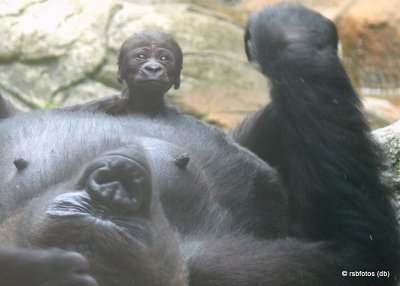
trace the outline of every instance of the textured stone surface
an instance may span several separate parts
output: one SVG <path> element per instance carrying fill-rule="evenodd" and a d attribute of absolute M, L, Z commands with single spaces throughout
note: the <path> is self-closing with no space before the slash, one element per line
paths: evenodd
<path fill-rule="evenodd" d="M 105 56 L 107 39 L 105 33 L 114 3 L 102 0 L 98 1 L 66 1 L 62 0 L 34 1 L 8 1 L 3 1 L 2 6 L 9 9 L 2 9 L 0 13 L 0 64 L 0 87 L 3 93 L 16 97 L 20 104 L 43 106 L 45 102 L 59 103 L 54 99 L 64 90 L 75 85 L 95 72 L 101 66 Z"/>
<path fill-rule="evenodd" d="M 399 71 L 400 63 L 400 1 L 396 0 L 374 1 L 376 0 L 362 0 L 349 6 L 343 14 L 338 16 L 336 21 L 338 25 L 341 39 L 342 39 L 343 55 L 345 60 L 352 69 L 352 79 L 357 86 L 364 88 L 363 93 L 369 95 L 374 95 L 375 89 L 380 89 L 382 94 L 389 98 L 391 97 L 399 103 L 400 101 L 400 91 L 399 87 L 400 77 Z"/>
<path fill-rule="evenodd" d="M 378 129 L 373 132 L 374 137 L 381 143 L 386 153 L 387 159 L 385 166 L 385 170 L 383 176 L 388 186 L 395 190 L 400 197 L 400 121 L 398 121 L 384 128 Z"/>
<path fill-rule="evenodd" d="M 232 126 L 246 114 L 259 108 L 267 101 L 266 81 L 246 60 L 243 47 L 243 28 L 234 23 L 229 17 L 199 7 L 186 4 L 165 4 L 149 5 L 113 0 L 90 1 L 60 0 L 25 1 L 5 0 L 0 9 L 0 91 L 10 98 L 21 108 L 26 110 L 33 107 L 63 106 L 118 93 L 123 87 L 116 82 L 116 66 L 118 50 L 125 39 L 134 33 L 146 29 L 161 30 L 170 34 L 181 44 L 184 54 L 184 64 L 181 89 L 171 92 L 171 99 L 183 109 L 225 126 Z"/>

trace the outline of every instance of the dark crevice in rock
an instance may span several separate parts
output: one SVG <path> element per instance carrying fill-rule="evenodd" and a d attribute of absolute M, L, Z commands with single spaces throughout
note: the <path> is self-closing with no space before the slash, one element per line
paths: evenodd
<path fill-rule="evenodd" d="M 54 64 L 59 60 L 59 56 L 51 55 L 47 55 L 42 57 L 36 58 L 24 58 L 18 57 L 16 61 L 17 61 L 22 64 L 25 64 L 33 67 L 43 65 L 49 65 Z"/>
<path fill-rule="evenodd" d="M 201 58 L 207 58 L 214 57 L 218 59 L 227 60 L 231 62 L 235 62 L 237 64 L 242 64 L 246 65 L 248 64 L 247 60 L 243 59 L 239 59 L 238 60 L 237 55 L 233 54 L 230 56 L 225 54 L 212 52 L 210 51 L 197 51 L 199 52 L 193 51 L 185 51 L 185 57 L 193 56 Z"/>
<path fill-rule="evenodd" d="M 49 0 L 40 0 L 36 1 L 33 1 L 25 4 L 27 5 L 25 6 L 20 9 L 15 13 L 11 13 L 0 15 L 0 18 L 5 17 L 12 17 L 19 16 L 24 13 L 25 13 L 25 11 L 34 6 L 40 4 L 47 2 Z"/>
<path fill-rule="evenodd" d="M 187 11 L 196 14 L 204 15 L 211 18 L 214 18 L 223 22 L 225 22 L 233 25 L 240 28 L 243 28 L 243 25 L 238 24 L 238 22 L 228 16 L 218 12 L 209 9 L 203 8 L 199 6 L 188 4 L 187 7 Z"/>
<path fill-rule="evenodd" d="M 28 107 L 32 109 L 39 109 L 42 107 L 38 105 L 30 101 L 29 101 L 20 95 L 20 93 L 10 86 L 7 87 L 3 85 L 0 85 L 0 90 L 7 92 L 11 97 L 22 103 Z"/>

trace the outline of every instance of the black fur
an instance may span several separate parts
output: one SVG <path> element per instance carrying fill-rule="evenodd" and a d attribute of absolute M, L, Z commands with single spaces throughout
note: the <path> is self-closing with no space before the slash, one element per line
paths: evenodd
<path fill-rule="evenodd" d="M 272 103 L 246 121 L 233 132 L 234 139 L 161 103 L 162 109 L 143 110 L 121 108 L 126 102 L 124 97 L 115 97 L 90 107 L 21 114 L 0 120 L 0 159 L 1 242 L 19 247 L 56 247 L 82 254 L 88 261 L 91 274 L 101 286 L 151 285 L 155 286 L 178 286 L 353 285 L 395 285 L 399 274 L 399 233 L 389 192 L 379 181 L 380 150 L 371 139 L 366 122 L 360 111 L 360 103 L 337 56 L 337 34 L 333 23 L 318 14 L 296 5 L 282 5 L 262 11 L 251 18 L 246 31 L 246 51 L 250 60 L 256 62 L 271 82 Z M 0 280 L 1 285 L 38 286 L 34 279 L 54 284 L 92 286 L 94 282 L 86 273 L 85 266 L 74 268 L 70 260 L 64 271 L 26 273 L 26 280 Z M 36 254 L 17 249 L 11 255 L 0 248 L 1 269 L 13 273 L 23 272 L 26 266 L 6 265 L 1 259 L 5 258 L 18 264 L 32 257 L 32 267 L 37 266 Z M 371 271 L 389 271 L 390 278 L 342 277 L 342 271 Z M 19 157 L 30 163 L 23 169 L 17 170 L 14 162 Z M 89 280 L 80 279 L 80 285 L 64 279 L 66 275 L 73 278 L 80 274 Z M 51 248 L 43 252 L 52 257 Z"/>
<path fill-rule="evenodd" d="M 126 82 L 127 88 L 119 95 L 105 98 L 86 103 L 64 108 L 64 110 L 74 111 L 83 110 L 94 112 L 99 111 L 106 112 L 107 114 L 116 115 L 128 114 L 133 112 L 156 116 L 168 111 L 164 97 L 167 91 L 173 86 L 177 90 L 180 85 L 180 78 L 183 61 L 183 57 L 181 49 L 178 43 L 172 38 L 162 32 L 146 31 L 131 35 L 121 46 L 118 58 L 118 68 L 117 79 L 119 83 Z"/>
<path fill-rule="evenodd" d="M 8 144 L 0 151 L 4 162 L 0 171 L 1 178 L 0 193 L 3 206 L 1 210 L 3 242 L 25 247 L 57 247 L 80 252 L 88 258 L 92 273 L 100 285 L 186 285 L 187 268 L 195 273 L 204 272 L 202 283 L 207 283 L 209 273 L 198 262 L 205 256 L 214 253 L 197 247 L 218 241 L 217 248 L 225 242 L 236 241 L 245 248 L 245 242 L 258 244 L 267 239 L 283 238 L 286 234 L 286 196 L 275 171 L 262 161 L 217 130 L 176 112 L 155 119 L 137 114 L 115 117 L 99 113 L 53 111 L 20 114 L 0 122 L 0 139 L 4 142 L 26 142 L 22 144 Z M 125 158 L 137 162 L 151 173 L 151 187 L 138 187 L 130 183 L 130 171 L 134 166 L 123 167 Z M 247 260 L 240 260 L 237 266 L 244 270 L 236 275 L 234 271 L 231 276 L 238 284 L 253 282 L 252 276 L 241 278 L 244 272 L 251 273 L 253 266 L 247 265 Z M 26 169 L 17 174 L 12 159 L 17 152 L 30 162 Z M 266 265 L 265 257 L 274 256 L 265 243 L 265 249 L 259 251 L 260 257 L 248 257 Z M 185 153 L 190 155 L 190 160 L 184 169 L 176 165 L 176 158 Z M 117 200 L 126 198 L 133 201 L 131 206 Z M 108 191 L 117 190 L 117 197 L 107 195 Z M 221 280 L 227 273 L 218 273 Z M 197 285 L 194 278 L 190 285 Z M 256 272 L 256 277 L 263 274 Z"/>
<path fill-rule="evenodd" d="M 270 80 L 272 102 L 263 110 L 243 124 L 233 133 L 236 140 L 278 169 L 289 192 L 290 224 L 291 235 L 315 241 L 331 241 L 331 248 L 341 260 L 339 264 L 343 270 L 350 271 L 360 270 L 371 271 L 385 270 L 391 273 L 390 279 L 356 278 L 353 282 L 358 285 L 392 285 L 399 280 L 399 230 L 391 201 L 392 197 L 389 191 L 380 181 L 381 151 L 371 137 L 367 123 L 361 111 L 362 106 L 337 55 L 338 36 L 334 24 L 319 14 L 296 5 L 286 4 L 259 12 L 250 19 L 245 36 L 248 59 L 257 63 L 262 71 Z"/>

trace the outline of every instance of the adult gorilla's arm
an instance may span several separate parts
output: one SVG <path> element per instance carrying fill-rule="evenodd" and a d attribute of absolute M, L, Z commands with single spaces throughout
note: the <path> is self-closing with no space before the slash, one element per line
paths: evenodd
<path fill-rule="evenodd" d="M 244 123 L 232 133 L 235 139 L 278 169 L 289 192 L 290 226 L 292 235 L 316 241 L 330 241 L 338 258 L 343 259 L 341 263 L 343 269 L 362 269 L 374 272 L 384 269 L 392 274 L 386 281 L 370 278 L 359 278 L 357 282 L 366 285 L 392 285 L 399 275 L 400 257 L 399 251 L 400 243 L 399 227 L 391 201 L 391 194 L 382 184 L 379 177 L 381 162 L 379 146 L 371 139 L 367 122 L 361 111 L 361 104 L 341 63 L 337 53 L 338 36 L 334 23 L 318 14 L 297 5 L 288 4 L 261 11 L 250 19 L 245 36 L 247 57 L 259 65 L 262 73 L 269 78 L 271 85 L 271 104 Z"/>
<path fill-rule="evenodd" d="M 282 137 L 280 123 L 275 109 L 271 103 L 265 107 L 242 121 L 231 133 L 236 142 L 250 150 L 259 157 L 267 161 L 273 167 L 279 167 L 279 162 L 282 161 L 282 154 L 283 150 L 281 145 Z"/>

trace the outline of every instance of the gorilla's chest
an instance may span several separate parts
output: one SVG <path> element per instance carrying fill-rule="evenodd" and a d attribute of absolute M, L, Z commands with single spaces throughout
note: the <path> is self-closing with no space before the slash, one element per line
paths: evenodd
<path fill-rule="evenodd" d="M 0 121 L 0 141 L 2 145 L 0 152 L 1 163 L 0 176 L 1 216 L 6 217 L 14 212 L 13 206 L 34 197 L 54 185 L 70 179 L 78 175 L 86 164 L 103 153 L 126 145 L 140 143 L 147 151 L 155 187 L 159 190 L 168 210 L 168 201 L 172 198 L 179 197 L 183 204 L 193 204 L 202 201 L 220 201 L 220 190 L 243 188 L 251 183 L 250 174 L 261 161 L 254 162 L 252 157 L 218 131 L 183 115 L 155 119 L 133 115 L 121 117 L 113 117 L 101 114 L 71 114 L 63 112 L 35 112 L 14 117 Z M 27 168 L 18 170 L 13 162 L 18 159 L 23 159 L 28 163 Z M 190 158 L 186 166 L 179 165 L 176 160 L 182 155 Z M 250 178 L 247 183 L 245 178 Z"/>

